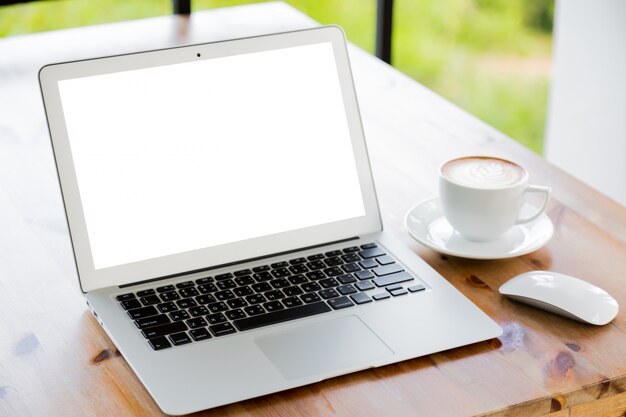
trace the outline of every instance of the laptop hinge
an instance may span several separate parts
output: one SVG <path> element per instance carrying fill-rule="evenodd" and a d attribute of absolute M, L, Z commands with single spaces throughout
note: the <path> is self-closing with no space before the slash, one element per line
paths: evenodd
<path fill-rule="evenodd" d="M 288 254 L 316 248 L 359 239 L 359 236 L 348 238 L 316 245 L 299 248 L 291 250 L 243 260 L 234 262 L 217 265 L 205 268 L 197 269 L 169 275 L 136 282 L 133 283 L 120 285 L 119 288 L 128 288 L 130 287 L 163 280 L 180 276 L 188 275 L 200 272 L 203 272 L 217 269 L 246 263 Z"/>

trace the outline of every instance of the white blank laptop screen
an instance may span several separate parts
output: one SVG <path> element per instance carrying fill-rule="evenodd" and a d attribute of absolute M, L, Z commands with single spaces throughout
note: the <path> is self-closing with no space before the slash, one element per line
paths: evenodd
<path fill-rule="evenodd" d="M 59 81 L 59 88 L 95 270 L 362 216 L 365 211 L 331 42 L 247 54 Z"/>

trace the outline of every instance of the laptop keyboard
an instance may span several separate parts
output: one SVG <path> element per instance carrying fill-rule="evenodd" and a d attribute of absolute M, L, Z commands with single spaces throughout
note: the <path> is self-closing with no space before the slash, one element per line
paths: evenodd
<path fill-rule="evenodd" d="M 373 242 L 359 246 L 352 246 L 342 249 L 236 271 L 149 289 L 117 295 L 116 299 L 154 350 L 159 350 L 283 322 L 388 299 L 424 290 L 425 286 L 416 283 L 414 278 L 383 248 Z"/>

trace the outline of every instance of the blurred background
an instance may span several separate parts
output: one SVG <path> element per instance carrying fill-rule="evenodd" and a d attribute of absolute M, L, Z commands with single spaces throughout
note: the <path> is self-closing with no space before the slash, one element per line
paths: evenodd
<path fill-rule="evenodd" d="M 551 73 L 552 39 L 554 0 L 395 0 L 394 9 L 392 63 L 398 69 L 538 153 L 543 154 L 548 92 Z M 171 14 L 172 0 L 53 0 L 0 7 L 0 37 Z M 323 24 L 337 24 L 343 27 L 350 41 L 369 52 L 374 52 L 376 21 L 376 0 L 286 0 L 292 5 Z M 259 2 L 254 0 L 192 0 L 193 11 Z"/>

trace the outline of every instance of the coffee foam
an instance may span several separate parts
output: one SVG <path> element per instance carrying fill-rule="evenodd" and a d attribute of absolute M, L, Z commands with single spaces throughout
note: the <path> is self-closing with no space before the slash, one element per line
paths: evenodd
<path fill-rule="evenodd" d="M 523 179 L 525 175 L 524 169 L 518 165 L 511 162 L 495 158 L 483 157 L 470 157 L 453 160 L 447 163 L 443 166 L 441 171 L 444 177 L 456 183 L 467 186 L 478 188 L 500 188 L 514 185 Z"/>

